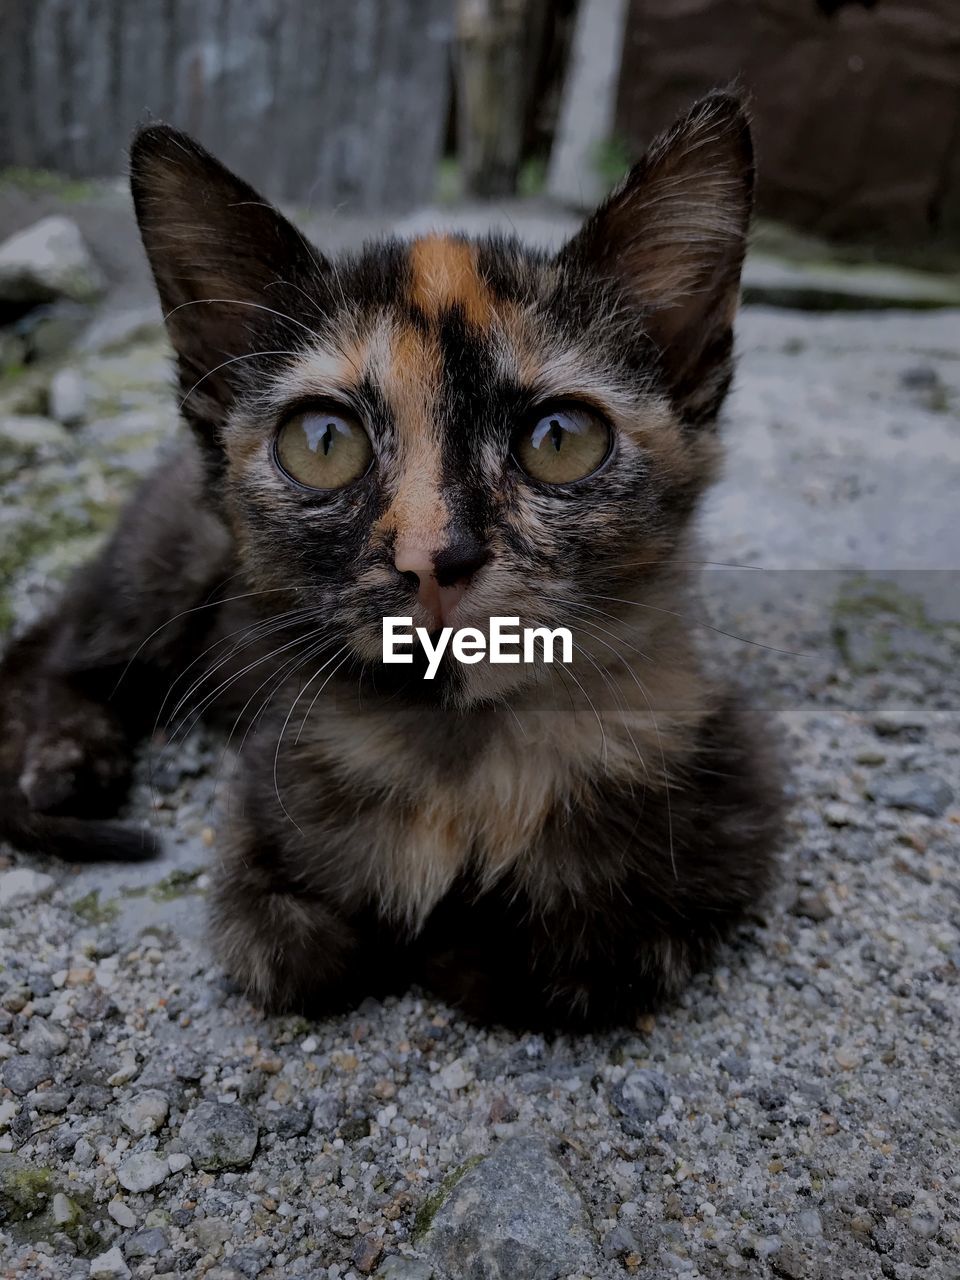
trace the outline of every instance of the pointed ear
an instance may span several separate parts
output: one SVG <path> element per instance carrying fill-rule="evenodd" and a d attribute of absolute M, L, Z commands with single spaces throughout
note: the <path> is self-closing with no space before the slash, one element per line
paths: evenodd
<path fill-rule="evenodd" d="M 668 386 L 681 415 L 688 421 L 711 421 L 729 385 L 733 322 L 739 298 L 739 284 L 753 195 L 754 169 L 749 123 L 741 100 L 731 93 L 715 92 L 697 102 L 686 116 L 654 141 L 643 158 L 560 254 L 560 261 L 579 271 L 613 282 L 635 302 L 646 332 L 658 350 Z"/>
<path fill-rule="evenodd" d="M 272 357 L 252 353 L 294 351 L 303 346 L 311 323 L 302 317 L 307 294 L 322 303 L 325 260 L 277 210 L 188 136 L 167 126 L 154 125 L 137 132 L 131 150 L 131 184 L 139 229 L 155 280 L 171 341 L 177 356 L 185 416 L 196 425 L 215 427 L 240 390 L 254 383 Z"/>

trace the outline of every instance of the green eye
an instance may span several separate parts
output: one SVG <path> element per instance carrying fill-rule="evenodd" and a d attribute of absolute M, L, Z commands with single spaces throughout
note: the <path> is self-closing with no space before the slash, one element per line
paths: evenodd
<path fill-rule="evenodd" d="M 603 420 L 585 408 L 569 407 L 544 414 L 530 425 L 524 427 L 515 439 L 514 454 L 521 468 L 534 479 L 547 484 L 567 484 L 587 477 L 597 470 L 609 454 L 611 443 L 610 429 Z"/>
<path fill-rule="evenodd" d="M 363 476 L 371 464 L 373 453 L 369 438 L 357 420 L 344 411 L 307 410 L 288 420 L 279 430 L 275 446 L 276 458 L 282 470 L 291 478 L 306 487 L 321 490 L 334 490 L 342 488 Z"/>

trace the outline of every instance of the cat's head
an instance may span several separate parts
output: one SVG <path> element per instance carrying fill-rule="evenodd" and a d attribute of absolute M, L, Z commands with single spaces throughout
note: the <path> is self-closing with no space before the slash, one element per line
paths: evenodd
<path fill-rule="evenodd" d="M 749 122 L 737 97 L 716 92 L 701 101 L 653 146 L 572 240 L 553 256 L 498 237 L 474 240 L 445 235 L 381 242 L 332 261 L 320 254 L 280 213 L 185 135 L 160 125 L 139 132 L 132 148 L 132 182 L 137 214 L 178 362 L 183 412 L 206 447 L 213 487 L 235 531 L 246 575 L 254 589 L 283 589 L 284 606 L 312 609 L 347 656 L 379 663 L 384 615 L 408 615 L 424 627 L 483 625 L 491 615 L 519 616 L 524 625 L 570 626 L 572 607 L 624 597 L 676 556 L 697 497 L 712 474 L 716 452 L 712 427 L 731 376 L 732 329 L 754 184 Z M 527 667 L 481 665 L 451 670 L 437 689 L 466 705 L 534 678 Z"/>

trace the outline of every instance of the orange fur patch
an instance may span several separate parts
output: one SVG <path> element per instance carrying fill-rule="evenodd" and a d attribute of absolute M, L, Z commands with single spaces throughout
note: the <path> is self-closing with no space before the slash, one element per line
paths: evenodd
<path fill-rule="evenodd" d="M 478 271 L 476 246 L 449 236 L 429 235 L 414 241 L 410 247 L 411 284 L 409 301 L 431 319 L 435 319 L 442 311 L 460 306 L 469 324 L 481 328 L 488 325 L 492 317 L 492 304 L 488 290 Z"/>
<path fill-rule="evenodd" d="M 398 540 L 410 540 L 428 549 L 440 549 L 449 515 L 440 490 L 440 444 L 436 429 L 436 400 L 439 393 L 441 374 L 441 356 L 435 337 L 423 335 L 410 324 L 395 328 L 391 343 L 389 364 L 383 386 L 384 393 L 394 415 L 398 433 L 400 460 L 400 487 L 377 528 L 380 533 L 396 533 Z"/>

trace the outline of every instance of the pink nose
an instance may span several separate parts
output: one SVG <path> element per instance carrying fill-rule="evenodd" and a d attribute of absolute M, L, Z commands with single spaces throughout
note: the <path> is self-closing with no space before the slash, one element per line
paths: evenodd
<path fill-rule="evenodd" d="M 455 543 L 439 551 L 435 551 L 421 544 L 400 541 L 395 548 L 394 562 L 398 572 L 415 576 L 417 583 L 417 599 L 431 618 L 435 628 L 448 625 L 450 617 L 463 597 L 465 591 L 475 574 L 488 558 L 486 551 L 479 551 L 475 543 Z"/>

